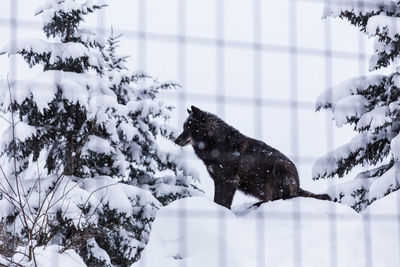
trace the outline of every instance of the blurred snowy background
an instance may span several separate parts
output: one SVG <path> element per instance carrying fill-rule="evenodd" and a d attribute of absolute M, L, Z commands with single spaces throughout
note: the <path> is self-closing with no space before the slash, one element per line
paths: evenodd
<path fill-rule="evenodd" d="M 164 95 L 165 102 L 176 106 L 172 122 L 175 128 L 180 129 L 186 116 L 186 108 L 192 104 L 216 114 L 247 135 L 262 140 L 290 157 L 298 166 L 302 187 L 315 192 L 323 191 L 338 179 L 321 180 L 316 182 L 311 180 L 311 168 L 318 157 L 349 140 L 353 134 L 350 128 L 336 129 L 327 112 L 315 113 L 315 99 L 322 90 L 347 79 L 367 73 L 369 56 L 372 52 L 372 45 L 356 28 L 343 21 L 330 18 L 322 20 L 324 1 L 312 0 L 290 1 L 246 1 L 232 0 L 226 1 L 204 0 L 193 1 L 175 0 L 112 0 L 110 5 L 91 17 L 87 22 L 99 33 L 107 37 L 110 31 L 107 25 L 113 25 L 114 31 L 123 34 L 120 51 L 129 56 L 128 62 L 131 69 L 145 71 L 162 80 L 175 81 L 182 85 L 181 89 Z M 42 37 L 40 16 L 35 17 L 32 11 L 41 4 L 42 0 L 3 0 L 0 12 L 0 45 L 13 38 Z M 198 172 L 201 182 L 200 187 L 212 198 L 213 184 L 200 160 L 195 157 L 192 148 L 185 148 L 183 153 L 176 149 Z M 0 58 L 0 78 L 4 79 L 10 68 L 8 57 L 4 56 Z M 17 56 L 17 78 L 23 78 L 26 64 Z M 235 203 L 242 202 L 243 195 L 235 195 Z M 4 126 L 0 120 L 0 129 Z"/>

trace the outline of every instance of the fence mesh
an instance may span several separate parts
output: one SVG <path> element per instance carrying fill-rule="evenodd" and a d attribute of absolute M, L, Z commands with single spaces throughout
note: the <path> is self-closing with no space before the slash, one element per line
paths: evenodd
<path fill-rule="evenodd" d="M 337 2 L 310 0 L 260 1 L 225 1 L 221 0 L 205 1 L 166 0 L 158 1 L 137 0 L 133 1 L 110 1 L 110 9 L 103 9 L 92 25 L 100 36 L 107 36 L 108 30 L 106 20 L 111 23 L 120 16 L 114 31 L 123 34 L 123 48 L 125 54 L 132 55 L 130 63 L 134 68 L 177 81 L 183 87 L 163 95 L 164 100 L 176 106 L 174 122 L 174 127 L 180 130 L 187 115 L 186 108 L 195 105 L 214 113 L 248 135 L 272 145 L 288 155 L 300 169 L 300 182 L 313 191 L 314 184 L 311 180 L 310 168 L 322 152 L 334 149 L 336 145 L 334 141 L 338 136 L 329 114 L 322 113 L 314 115 L 317 92 L 353 76 L 345 73 L 349 68 L 353 68 L 352 74 L 365 75 L 369 52 L 364 37 L 355 30 L 350 33 L 358 37 L 350 40 L 352 44 L 344 49 L 335 47 L 340 42 L 346 42 L 333 28 L 337 20 L 320 20 L 323 5 L 332 5 Z M 288 249 L 293 250 L 293 266 L 309 266 L 302 257 L 303 245 L 301 228 L 306 221 L 318 221 L 319 217 L 312 213 L 303 212 L 301 204 L 295 201 L 293 211 L 281 211 L 268 219 L 259 212 L 254 235 L 258 236 L 256 248 L 257 266 L 270 266 L 265 251 L 269 249 L 264 237 L 272 229 L 266 229 L 266 220 L 292 220 L 293 243 Z M 0 13 L 0 30 L 4 40 L 8 38 L 14 47 L 18 39 L 31 32 L 40 30 L 41 23 L 20 15 L 26 13 L 24 5 L 28 1 L 8 0 L 8 9 Z M 329 262 L 332 267 L 340 265 L 337 221 L 353 220 L 339 212 L 332 206 L 329 223 Z M 224 240 L 228 235 L 225 213 L 220 213 L 218 223 L 218 260 L 218 266 L 228 266 L 228 257 Z M 367 214 L 362 223 L 364 240 L 360 244 L 364 245 L 366 266 L 373 266 L 373 257 L 370 218 Z M 210 179 L 190 148 L 179 152 L 189 163 L 201 168 L 201 181 L 207 184 Z M 180 219 L 176 227 L 187 235 L 187 210 L 183 207 L 176 215 Z M 18 79 L 19 74 L 15 57 L 11 57 L 7 68 L 12 80 Z M 377 222 L 399 221 L 400 203 L 397 216 L 383 214 L 372 219 Z M 318 183 L 320 192 L 337 181 L 329 179 Z M 205 210 L 190 214 L 201 218 L 216 215 Z M 187 246 L 185 239 L 179 245 L 184 254 Z M 118 9 L 130 10 L 119 15 Z M 397 233 L 400 241 L 400 229 L 393 229 Z M 312 122 L 318 116 L 318 123 Z M 139 266 L 146 267 L 146 261 Z M 392 266 L 399 266 L 400 261 Z"/>

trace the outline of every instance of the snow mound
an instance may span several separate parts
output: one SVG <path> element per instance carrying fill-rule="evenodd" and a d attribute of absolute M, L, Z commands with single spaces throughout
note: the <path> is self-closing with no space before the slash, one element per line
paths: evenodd
<path fill-rule="evenodd" d="M 378 226 L 382 220 L 375 221 L 373 216 L 367 217 L 374 212 L 391 209 L 393 214 L 397 214 L 397 209 L 393 210 L 393 201 L 396 205 L 400 196 L 393 194 L 388 198 L 376 201 L 364 214 L 360 215 L 347 206 L 336 203 L 307 198 L 298 198 L 290 200 L 283 200 L 266 203 L 257 208 L 249 208 L 249 205 L 234 209 L 235 213 L 218 205 L 207 199 L 198 197 L 182 199 L 174 202 L 160 210 L 154 223 L 149 242 L 143 253 L 140 261 L 131 266 L 136 267 L 144 266 L 148 267 L 157 266 L 172 267 L 179 266 L 204 267 L 220 266 L 241 267 L 260 266 L 260 261 L 272 266 L 294 266 L 300 261 L 302 266 L 329 266 L 334 259 L 338 266 L 366 266 L 369 259 L 373 266 L 397 266 L 399 244 L 397 230 L 397 220 L 384 221 L 386 227 Z M 369 245 L 374 253 L 367 255 L 366 241 L 373 240 Z M 365 231 L 366 227 L 372 225 L 371 232 Z M 336 247 L 336 252 L 331 250 Z"/>
<path fill-rule="evenodd" d="M 372 233 L 370 239 L 373 259 L 378 258 L 376 262 L 374 262 L 373 266 L 400 266 L 400 260 L 398 259 L 399 243 L 399 225 L 400 203 L 400 191 L 396 191 L 377 201 L 368 206 L 363 213 L 363 221 L 368 223 L 367 225 Z"/>
<path fill-rule="evenodd" d="M 32 267 L 38 266 L 43 267 L 57 266 L 58 267 L 69 267 L 74 266 L 78 267 L 86 265 L 78 254 L 74 250 L 70 249 L 67 250 L 62 253 L 59 253 L 62 247 L 55 245 L 36 247 L 35 249 L 36 265 L 34 261 L 27 261 L 26 257 L 23 256 L 23 253 L 28 253 L 27 249 L 23 247 L 19 247 L 18 250 L 20 253 L 15 254 L 13 261 L 19 263 L 19 266 Z M 3 259 L 0 254 L 0 265 L 3 264 L 6 266 L 10 263 Z"/>

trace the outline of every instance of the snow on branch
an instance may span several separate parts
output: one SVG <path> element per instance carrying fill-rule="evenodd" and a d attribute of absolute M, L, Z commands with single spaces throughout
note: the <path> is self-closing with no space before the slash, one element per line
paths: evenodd
<path fill-rule="evenodd" d="M 376 37 L 373 56 L 371 56 L 369 64 L 369 70 L 372 71 L 380 68 L 389 66 L 396 58 L 400 54 L 400 49 L 397 44 L 399 40 L 399 29 L 400 24 L 399 20 L 400 12 L 400 7 L 396 1 L 390 0 L 379 1 L 369 0 L 366 1 L 362 0 L 348 0 L 342 1 L 341 0 L 326 3 L 323 15 L 324 19 L 329 16 L 342 18 L 347 20 L 352 24 L 357 27 L 369 37 Z"/>
<path fill-rule="evenodd" d="M 2 137 L 1 135 L 0 149 L 4 149 L 4 147 L 12 141 L 13 137 L 17 140 L 21 142 L 23 142 L 28 138 L 36 134 L 37 130 L 36 128 L 31 126 L 24 122 L 20 121 L 16 123 L 14 127 L 11 125 L 4 131 Z"/>
<path fill-rule="evenodd" d="M 84 14 L 91 12 L 95 9 L 101 7 L 106 6 L 106 0 L 88 0 L 82 3 L 74 0 L 65 0 L 59 1 L 47 0 L 43 6 L 39 6 L 35 11 L 35 15 L 41 14 L 44 23 L 48 23 L 58 13 L 67 13 L 78 12 Z"/>
<path fill-rule="evenodd" d="M 90 137 L 89 135 L 88 141 L 83 148 L 83 149 L 82 153 L 86 153 L 87 151 L 88 150 L 99 153 L 107 154 L 110 153 L 115 153 L 115 149 L 109 144 L 108 140 L 103 139 L 97 136 L 91 135 Z"/>
<path fill-rule="evenodd" d="M 368 128 L 374 131 L 378 128 L 385 126 L 387 124 L 392 122 L 392 120 L 388 115 L 389 109 L 387 106 L 377 107 L 376 107 L 371 110 L 372 111 L 366 112 L 359 118 L 359 119 L 356 126 L 357 131 L 361 131 Z"/>
<path fill-rule="evenodd" d="M 384 14 L 378 14 L 380 15 L 371 16 L 368 20 L 366 29 L 366 33 L 370 36 L 375 36 L 379 34 L 383 34 L 383 33 L 388 37 L 392 38 L 393 40 L 399 34 L 400 30 L 400 18 L 396 17 L 388 16 Z"/>
<path fill-rule="evenodd" d="M 112 96 L 114 93 L 109 88 L 107 81 L 101 78 L 100 76 L 86 73 L 81 73 L 67 72 L 55 70 L 50 70 L 36 75 L 32 78 L 12 83 L 10 92 L 12 93 L 11 99 L 20 105 L 25 99 L 32 97 L 40 112 L 49 107 L 48 104 L 52 101 L 56 95 L 58 88 L 62 89 L 63 96 L 72 103 L 79 103 L 88 109 L 90 97 L 102 94 L 108 94 Z M 2 98 L 0 101 L 0 105 L 9 106 L 10 104 L 10 98 Z"/>
<path fill-rule="evenodd" d="M 394 137 L 393 133 L 388 130 L 386 132 L 382 132 L 378 134 L 374 134 L 369 132 L 363 132 L 354 137 L 349 143 L 340 147 L 320 158 L 316 161 L 312 169 L 312 175 L 316 180 L 325 177 L 332 177 L 336 175 L 341 177 L 351 169 L 353 165 L 361 164 L 363 165 L 368 163 L 369 158 L 367 154 L 368 148 L 386 140 L 392 140 Z M 351 165 L 346 161 L 351 161 Z"/>
<path fill-rule="evenodd" d="M 328 1 L 324 8 L 322 17 L 325 18 L 330 16 L 335 17 L 339 17 L 345 12 L 349 12 L 360 15 L 367 16 L 370 14 L 377 14 L 384 11 L 396 14 L 400 14 L 400 9 L 394 1 L 390 0 L 332 0 Z"/>
<path fill-rule="evenodd" d="M 330 108 L 334 109 L 337 102 L 342 99 L 352 95 L 355 95 L 367 89 L 372 86 L 378 86 L 384 81 L 385 77 L 384 75 L 372 75 L 368 76 L 363 76 L 354 78 L 343 82 L 335 86 L 329 88 L 323 91 L 318 97 L 316 101 L 316 109 L 319 110 L 322 108 Z"/>
<path fill-rule="evenodd" d="M 74 42 L 55 43 L 46 41 L 38 38 L 32 38 L 28 39 L 22 39 L 17 41 L 16 44 L 11 45 L 7 45 L 0 50 L 0 55 L 7 53 L 11 55 L 19 53 L 27 59 L 29 64 L 33 65 L 41 61 L 45 62 L 51 65 L 61 62 L 66 62 L 72 60 L 79 60 L 84 58 L 87 59 L 87 63 L 94 68 L 101 69 L 105 62 L 100 52 L 94 49 L 90 49 L 83 44 L 82 43 Z"/>
<path fill-rule="evenodd" d="M 370 103 L 364 96 L 360 95 L 352 95 L 341 99 L 336 103 L 333 109 L 333 117 L 335 121 L 337 126 L 339 127 L 347 123 L 350 118 L 359 118 L 366 110 L 366 106 Z"/>
<path fill-rule="evenodd" d="M 83 27 L 80 27 L 82 28 L 76 30 L 72 35 L 74 37 L 77 39 L 78 39 L 83 43 L 87 43 L 92 45 L 94 44 L 98 44 L 102 46 L 105 46 L 105 39 L 100 36 L 98 36 L 91 30 L 87 28 Z"/>
<path fill-rule="evenodd" d="M 359 212 L 365 209 L 369 205 L 379 199 L 398 189 L 400 184 L 400 168 L 399 164 L 394 164 L 389 163 L 377 168 L 359 174 L 352 180 L 331 186 L 328 190 L 328 193 L 332 198 L 341 203 L 349 206 Z"/>

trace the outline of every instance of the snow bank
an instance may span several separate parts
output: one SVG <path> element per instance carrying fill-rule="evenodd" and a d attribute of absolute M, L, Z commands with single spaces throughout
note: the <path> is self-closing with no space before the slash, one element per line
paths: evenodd
<path fill-rule="evenodd" d="M 17 253 L 14 257 L 14 261 L 22 265 L 19 266 L 32 267 L 38 266 L 43 267 L 49 267 L 53 266 L 62 267 L 69 267 L 73 266 L 80 267 L 86 266 L 81 257 L 73 250 L 69 249 L 64 252 L 60 254 L 59 252 L 62 247 L 55 245 L 51 245 L 46 247 L 39 247 L 35 248 L 36 264 L 33 260 L 29 262 L 21 254 Z M 19 250 L 22 253 L 27 253 L 26 248 L 20 247 Z M 1 262 L 1 255 L 0 257 L 0 264 Z"/>
<path fill-rule="evenodd" d="M 131 266 L 136 267 L 144 266 L 149 267 L 156 266 L 173 267 L 178 266 L 205 267 L 219 266 L 242 267 L 260 266 L 262 260 L 269 266 L 296 266 L 295 262 L 301 261 L 303 266 L 329 266 L 334 256 L 338 266 L 367 266 L 367 261 L 371 256 L 372 266 L 395 266 L 400 263 L 397 255 L 399 250 L 397 220 L 385 221 L 387 227 L 373 227 L 369 237 L 380 242 L 372 242 L 372 255 L 366 255 L 366 238 L 364 228 L 374 222 L 374 217 L 366 216 L 373 213 L 376 205 L 378 211 L 390 209 L 400 196 L 392 195 L 373 204 L 365 215 L 360 215 L 348 207 L 337 203 L 306 198 L 299 198 L 266 203 L 257 208 L 239 207 L 233 212 L 220 206 L 205 198 L 189 198 L 177 201 L 160 210 L 154 223 L 149 242 L 143 253 L 140 261 Z M 332 244 L 336 244 L 337 252 L 332 251 Z M 393 215 L 398 210 L 392 210 Z"/>
<path fill-rule="evenodd" d="M 373 266 L 400 266 L 399 253 L 399 232 L 400 234 L 399 225 L 400 203 L 400 191 L 396 191 L 377 201 L 368 206 L 363 213 L 363 222 L 365 223 L 364 227 L 369 227 L 371 232 L 371 249 L 374 262 Z"/>
<path fill-rule="evenodd" d="M 393 217 L 398 217 L 400 212 L 400 191 L 396 191 L 388 195 L 384 198 L 374 202 L 365 209 L 363 213 L 364 216 L 370 216 L 371 220 L 373 220 L 378 217 L 382 216 Z M 396 218 L 391 218 L 394 219 Z"/>

